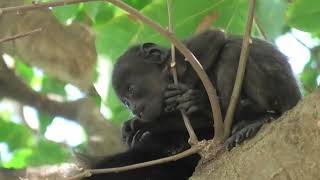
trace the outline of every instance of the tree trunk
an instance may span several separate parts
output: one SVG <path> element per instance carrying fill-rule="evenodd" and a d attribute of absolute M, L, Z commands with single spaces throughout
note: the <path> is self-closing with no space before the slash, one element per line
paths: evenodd
<path fill-rule="evenodd" d="M 193 176 L 190 180 L 263 180 L 315 180 L 320 179 L 320 89 L 308 96 L 293 109 L 284 114 L 283 116 L 269 124 L 266 124 L 254 138 L 235 148 L 230 152 L 226 152 L 213 160 L 203 164 L 199 164 Z"/>

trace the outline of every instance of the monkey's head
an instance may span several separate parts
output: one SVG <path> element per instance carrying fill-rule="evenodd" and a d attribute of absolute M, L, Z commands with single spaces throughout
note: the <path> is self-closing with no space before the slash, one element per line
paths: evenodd
<path fill-rule="evenodd" d="M 155 121 L 163 110 L 163 94 L 170 80 L 170 72 L 169 63 L 170 51 L 155 44 L 151 43 L 144 43 L 144 44 L 131 47 L 122 55 L 118 59 L 113 71 L 112 80 L 113 87 L 120 100 L 130 109 L 133 114 L 143 121 Z"/>

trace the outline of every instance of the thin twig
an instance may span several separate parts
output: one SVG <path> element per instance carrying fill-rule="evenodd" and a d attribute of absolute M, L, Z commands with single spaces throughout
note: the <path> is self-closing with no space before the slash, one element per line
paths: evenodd
<path fill-rule="evenodd" d="M 257 30 L 261 37 L 265 40 L 267 40 L 267 36 L 265 32 L 263 30 L 261 26 L 256 17 L 255 15 L 254 19 L 254 23 Z"/>
<path fill-rule="evenodd" d="M 235 83 L 231 97 L 229 105 L 225 119 L 224 134 L 224 139 L 227 139 L 230 135 L 232 123 L 233 121 L 234 113 L 240 95 L 242 84 L 242 82 L 244 77 L 249 51 L 249 45 L 252 44 L 251 33 L 252 29 L 255 6 L 256 0 L 250 0 L 249 3 L 249 7 L 247 21 L 245 34 L 243 39 L 240 57 L 237 73 Z"/>
<path fill-rule="evenodd" d="M 190 120 L 186 114 L 183 110 L 180 110 L 185 125 L 188 131 L 189 135 L 189 142 L 192 146 L 193 145 L 198 143 L 198 139 L 191 125 Z M 177 76 L 175 52 L 175 47 L 173 43 L 171 43 L 171 69 L 173 76 L 174 84 L 178 85 L 178 76 Z M 172 15 L 172 0 L 167 0 L 168 14 L 169 27 L 169 31 L 173 34 L 174 34 L 173 20 Z"/>
<path fill-rule="evenodd" d="M 23 12 L 29 11 L 32 10 L 46 8 L 59 6 L 63 6 L 68 5 L 75 4 L 83 2 L 88 2 L 101 1 L 105 1 L 103 0 L 63 0 L 61 1 L 57 1 L 45 3 L 37 3 L 30 5 L 24 5 L 12 7 L 2 8 L 0 8 L 0 16 L 7 13 L 13 13 L 20 14 Z"/>
<path fill-rule="evenodd" d="M 194 146 L 189 149 L 178 154 L 171 156 L 159 159 L 131 165 L 120 167 L 115 168 L 97 169 L 85 170 L 84 172 L 80 173 L 75 176 L 68 178 L 70 180 L 76 179 L 78 178 L 91 176 L 93 174 L 113 173 L 119 173 L 125 171 L 141 168 L 169 162 L 175 161 L 191 155 L 195 154 L 199 151 L 199 147 L 198 146 Z"/>
<path fill-rule="evenodd" d="M 300 44 L 306 48 L 311 51 L 312 48 L 307 45 L 302 41 L 291 31 L 290 32 L 290 33 L 294 39 L 300 43 Z"/>
<path fill-rule="evenodd" d="M 0 43 L 6 42 L 9 41 L 20 38 L 28 36 L 32 34 L 37 33 L 43 30 L 41 29 L 43 28 L 39 28 L 37 29 L 23 33 L 18 34 L 7 38 L 0 39 Z"/>

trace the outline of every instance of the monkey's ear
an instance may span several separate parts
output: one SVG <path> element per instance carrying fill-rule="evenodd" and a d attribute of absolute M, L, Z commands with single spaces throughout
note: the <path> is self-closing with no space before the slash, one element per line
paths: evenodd
<path fill-rule="evenodd" d="M 147 62 L 151 63 L 162 64 L 167 60 L 169 56 L 169 52 L 168 50 L 157 45 L 153 43 L 145 43 L 141 45 L 141 51 L 144 55 L 145 59 L 143 59 Z"/>

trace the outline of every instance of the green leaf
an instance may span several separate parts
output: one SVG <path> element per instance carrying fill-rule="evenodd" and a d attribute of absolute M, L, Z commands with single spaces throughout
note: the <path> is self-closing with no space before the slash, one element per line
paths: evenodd
<path fill-rule="evenodd" d="M 17 150 L 13 152 L 13 156 L 11 160 L 7 162 L 3 163 L 3 166 L 7 168 L 23 168 L 27 166 L 36 166 L 52 164 L 56 164 L 64 162 L 69 158 L 71 154 L 70 153 L 64 146 L 60 146 L 59 144 L 51 142 L 45 139 L 40 139 L 38 143 L 29 148 L 22 148 Z"/>
<path fill-rule="evenodd" d="M 318 77 L 320 73 L 320 69 L 318 64 L 317 63 L 316 59 L 314 59 L 314 54 L 309 61 L 305 66 L 302 73 L 300 75 L 300 81 L 302 82 L 302 86 L 304 91 L 304 95 L 306 95 L 314 91 L 317 87 L 317 77 Z"/>
<path fill-rule="evenodd" d="M 289 7 L 287 13 L 288 22 L 291 26 L 304 31 L 312 32 L 316 33 L 316 32 L 320 33 L 320 25 L 319 21 L 320 13 L 320 1 L 318 0 L 295 0 Z"/>
<path fill-rule="evenodd" d="M 257 1 L 256 10 L 256 22 L 261 28 L 267 37 L 267 39 L 273 40 L 284 32 L 287 25 L 286 24 L 285 14 L 287 6 L 287 2 L 286 1 L 278 0 L 259 0 Z"/>
<path fill-rule="evenodd" d="M 84 12 L 90 17 L 93 22 L 97 25 L 101 24 L 106 23 L 114 17 L 116 10 L 116 9 L 111 3 L 99 2 L 94 2 L 90 3 L 85 3 L 84 6 Z"/>
<path fill-rule="evenodd" d="M 42 85 L 41 92 L 46 93 L 52 93 L 60 95 L 64 97 L 66 97 L 66 92 L 64 88 L 66 84 L 66 83 L 56 79 L 50 77 L 46 75 L 45 74 L 42 80 Z"/>
<path fill-rule="evenodd" d="M 27 166 L 28 164 L 27 159 L 30 157 L 32 153 L 32 149 L 30 148 L 24 148 L 17 150 L 14 152 L 11 160 L 2 164 L 6 168 L 23 168 Z"/>
<path fill-rule="evenodd" d="M 34 76 L 34 73 L 32 68 L 24 63 L 22 63 L 22 61 L 17 58 L 14 59 L 16 59 L 15 64 L 15 69 L 17 73 L 22 79 L 26 81 L 26 83 L 30 84 Z"/>
<path fill-rule="evenodd" d="M 10 150 L 11 151 L 28 146 L 32 143 L 32 133 L 30 129 L 24 125 L 14 123 L 10 121 L 0 118 L 0 130 L 1 128 L 0 135 L 0 142 L 4 142 L 7 143 Z"/>
<path fill-rule="evenodd" d="M 225 28 L 227 31 L 235 33 L 242 33 L 244 29 L 247 10 L 247 1 L 243 0 L 225 0 L 189 1 L 186 4 L 185 0 L 175 0 L 173 4 L 175 31 L 179 38 L 184 38 L 191 35 L 206 16 L 215 12 L 218 14 L 218 19 L 211 24 L 216 27 Z M 96 27 L 97 36 L 96 45 L 98 54 L 103 55 L 114 61 L 116 58 L 130 46 L 137 43 L 146 42 L 153 42 L 167 45 L 170 43 L 157 32 L 131 16 L 124 14 L 114 18 L 105 25 Z M 154 0 L 140 11 L 164 27 L 167 27 L 168 23 L 166 1 L 160 0 Z"/>
<path fill-rule="evenodd" d="M 54 118 L 47 115 L 44 113 L 39 112 L 40 129 L 40 134 L 44 135 L 45 131 L 46 133 L 47 127 L 48 126 L 52 123 L 53 119 Z"/>
<path fill-rule="evenodd" d="M 138 10 L 142 9 L 143 8 L 147 5 L 151 3 L 153 1 L 151 0 L 123 0 L 124 2 Z"/>
<path fill-rule="evenodd" d="M 65 162 L 68 157 L 70 157 L 70 153 L 62 146 L 56 143 L 51 142 L 44 139 L 43 139 L 39 141 L 35 147 L 33 147 L 32 155 L 27 158 L 28 165 L 37 166 L 45 164 L 55 164 Z"/>
<path fill-rule="evenodd" d="M 53 13 L 61 23 L 66 24 L 69 19 L 74 19 L 76 16 L 77 15 L 80 4 L 74 4 L 72 5 L 68 5 L 64 6 L 54 7 L 52 10 Z"/>

